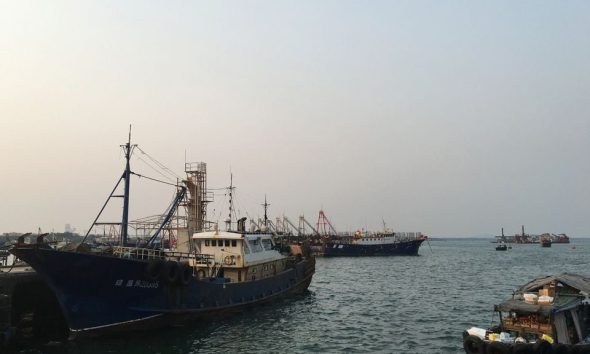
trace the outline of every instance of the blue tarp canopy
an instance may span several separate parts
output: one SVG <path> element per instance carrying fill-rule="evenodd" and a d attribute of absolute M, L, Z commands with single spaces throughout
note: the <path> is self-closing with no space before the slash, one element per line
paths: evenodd
<path fill-rule="evenodd" d="M 563 273 L 556 275 L 539 277 L 520 287 L 515 293 L 521 293 L 532 292 L 537 291 L 542 288 L 546 285 L 553 283 L 560 283 L 564 285 L 568 286 L 590 295 L 590 278 L 580 275 L 569 273 Z"/>
<path fill-rule="evenodd" d="M 566 286 L 590 295 L 590 278 L 572 273 L 562 273 L 558 275 L 545 276 L 536 278 L 516 290 L 512 299 L 503 302 L 495 307 L 496 310 L 506 312 L 511 311 L 523 313 L 534 313 L 546 315 L 571 309 L 576 307 L 581 304 L 583 297 L 575 294 L 562 294 L 558 293 L 551 304 L 547 305 L 543 305 L 526 303 L 523 298 L 523 294 L 536 292 L 541 289 L 546 285 L 553 284 Z"/>
<path fill-rule="evenodd" d="M 507 312 L 511 311 L 521 313 L 534 313 L 548 316 L 552 313 L 556 313 L 577 307 L 581 304 L 581 298 L 574 296 L 562 296 L 555 299 L 551 305 L 546 305 L 530 304 L 521 299 L 511 299 L 503 302 L 494 308 L 498 311 Z"/>

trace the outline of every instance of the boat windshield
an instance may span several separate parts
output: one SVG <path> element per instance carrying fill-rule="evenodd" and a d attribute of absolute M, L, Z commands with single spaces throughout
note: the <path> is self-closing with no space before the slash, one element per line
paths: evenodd
<path fill-rule="evenodd" d="M 272 250 L 272 244 L 270 239 L 263 239 L 262 242 L 262 244 L 264 248 L 264 250 Z"/>
<path fill-rule="evenodd" d="M 254 253 L 259 252 L 261 252 L 263 249 L 261 244 L 259 241 L 259 239 L 255 239 L 253 240 L 249 240 L 249 243 L 250 247 Z"/>

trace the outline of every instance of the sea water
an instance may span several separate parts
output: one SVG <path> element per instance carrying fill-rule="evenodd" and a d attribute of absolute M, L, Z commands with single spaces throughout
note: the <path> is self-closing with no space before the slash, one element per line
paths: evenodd
<path fill-rule="evenodd" d="M 421 353 L 462 353 L 462 331 L 471 326 L 486 327 L 498 321 L 498 317 L 493 315 L 493 305 L 509 298 L 517 287 L 538 276 L 566 272 L 590 274 L 590 239 L 574 239 L 571 244 L 555 244 L 550 248 L 543 248 L 536 244 L 514 245 L 507 251 L 496 251 L 491 239 L 441 239 L 422 244 L 418 257 L 317 258 L 316 273 L 307 293 L 285 300 L 247 310 L 239 314 L 209 322 L 199 322 L 186 326 L 68 343 L 60 345 L 17 349 L 17 353 L 123 353 L 127 354 L 170 353 Z"/>

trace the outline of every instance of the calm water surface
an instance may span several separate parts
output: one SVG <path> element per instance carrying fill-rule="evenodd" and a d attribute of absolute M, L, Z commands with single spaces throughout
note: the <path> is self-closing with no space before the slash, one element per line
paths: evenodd
<path fill-rule="evenodd" d="M 316 273 L 308 293 L 291 299 L 263 306 L 211 323 L 196 323 L 190 326 L 115 337 L 82 341 L 51 347 L 19 349 L 16 353 L 104 353 L 149 354 L 242 352 L 240 353 L 307 353 L 311 352 L 332 353 L 378 352 L 383 353 L 463 353 L 461 335 L 463 330 L 473 325 L 486 327 L 492 322 L 492 305 L 509 297 L 514 289 L 536 276 L 565 272 L 590 274 L 590 239 L 574 239 L 571 244 L 542 248 L 537 245 L 514 245 L 512 249 L 505 252 L 497 252 L 489 239 L 433 240 L 421 247 L 419 257 L 337 258 L 330 259 L 318 258 Z"/>

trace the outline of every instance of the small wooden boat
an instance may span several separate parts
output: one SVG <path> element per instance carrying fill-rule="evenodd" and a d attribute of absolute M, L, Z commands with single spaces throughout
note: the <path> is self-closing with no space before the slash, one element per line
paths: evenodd
<path fill-rule="evenodd" d="M 539 277 L 524 285 L 514 292 L 512 298 L 494 306 L 494 313 L 499 314 L 499 324 L 487 329 L 473 327 L 463 332 L 463 346 L 466 353 L 471 354 L 497 353 L 501 354 L 518 353 L 590 353 L 590 304 L 588 303 L 590 291 L 590 278 L 570 273 L 563 273 L 558 275 Z"/>

